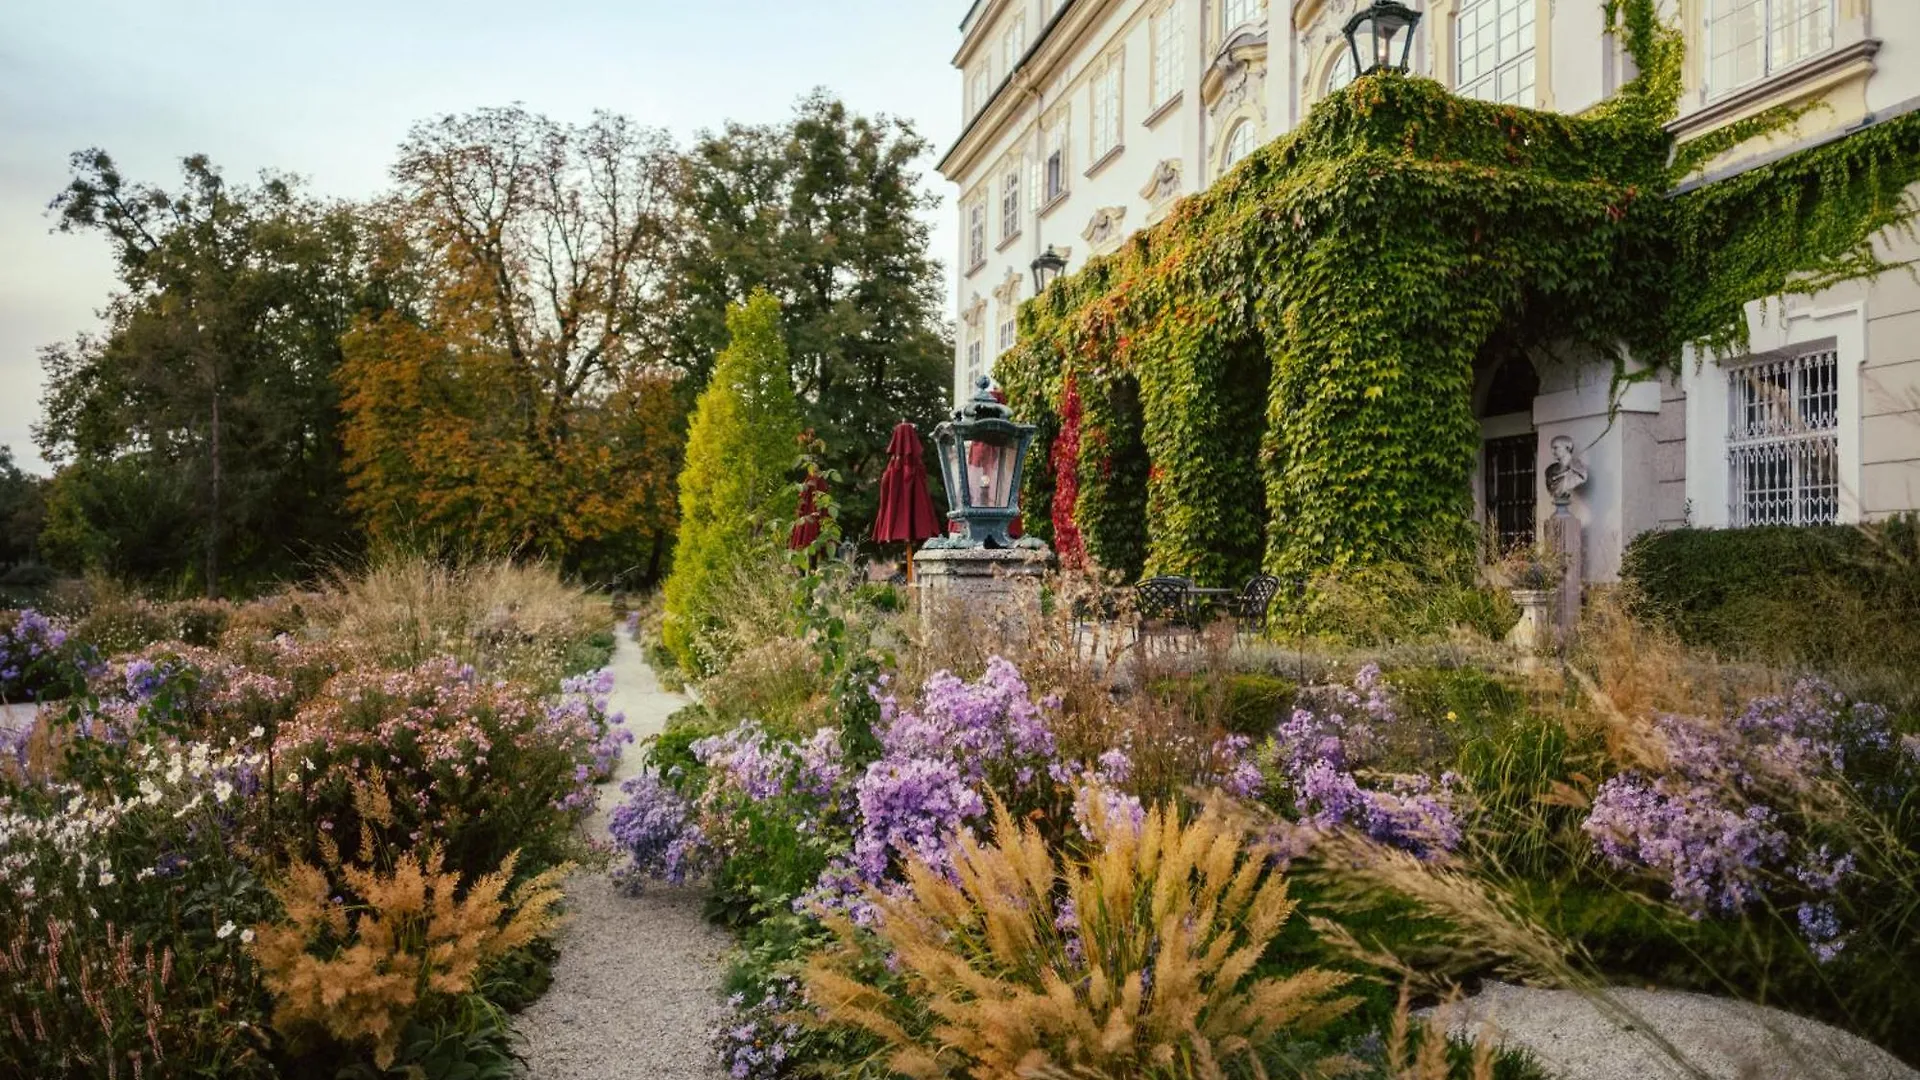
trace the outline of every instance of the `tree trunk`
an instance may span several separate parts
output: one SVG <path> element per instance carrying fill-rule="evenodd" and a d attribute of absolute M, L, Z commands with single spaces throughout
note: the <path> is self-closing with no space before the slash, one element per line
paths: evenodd
<path fill-rule="evenodd" d="M 217 380 L 211 394 L 211 435 L 210 439 L 211 461 L 210 505 L 205 557 L 206 595 L 208 599 L 219 599 L 219 548 L 222 487 L 220 395 Z"/>

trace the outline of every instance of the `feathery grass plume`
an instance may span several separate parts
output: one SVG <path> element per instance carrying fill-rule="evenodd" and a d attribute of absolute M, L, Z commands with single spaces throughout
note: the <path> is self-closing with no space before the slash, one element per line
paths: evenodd
<path fill-rule="evenodd" d="M 1386 1039 L 1384 1080 L 1454 1080 L 1456 1075 L 1449 1057 L 1447 1036 L 1449 1011 L 1459 1002 L 1458 991 L 1450 992 L 1431 1024 L 1417 1024 L 1412 1016 L 1410 991 L 1403 985 Z M 1483 1029 L 1474 1042 L 1465 1080 L 1493 1080 L 1496 1044 L 1490 1031 Z"/>
<path fill-rule="evenodd" d="M 1106 814 L 1094 798 L 1087 855 L 1054 854 L 1034 824 L 1016 821 L 996 800 L 993 845 L 962 837 L 951 880 L 916 858 L 904 893 L 872 895 L 879 914 L 874 942 L 843 919 L 834 927 L 838 944 L 812 957 L 804 977 L 816 1024 L 854 1026 L 886 1042 L 889 1068 L 907 1077 L 1092 1075 L 1164 1078 L 1208 1078 L 1243 1072 L 1264 1076 L 1263 1056 L 1293 1035 L 1318 1029 L 1350 1008 L 1354 999 L 1335 996 L 1349 976 L 1313 968 L 1283 977 L 1255 977 L 1253 968 L 1293 911 L 1286 884 L 1251 834 L 1249 820 L 1224 800 L 1213 800 L 1190 819 L 1167 807 L 1155 807 L 1138 825 L 1128 816 Z M 872 945 L 885 951 L 908 993 L 895 995 L 862 978 Z"/>
<path fill-rule="evenodd" d="M 334 868 L 360 902 L 351 906 L 334 900 L 334 888 L 325 869 L 298 861 L 272 889 L 286 912 L 282 920 L 258 925 L 252 951 L 275 1002 L 272 1024 L 284 1036 L 298 1040 L 319 1032 L 345 1043 L 370 1042 L 377 1066 L 391 1066 L 409 1021 L 449 997 L 472 991 L 485 965 L 549 932 L 555 924 L 554 907 L 562 897 L 558 883 L 569 867 L 554 867 L 509 889 L 517 856 L 511 854 L 499 869 L 470 883 L 462 896 L 458 876 L 444 871 L 440 855 L 431 849 L 402 855 L 388 874 L 349 865 Z"/>

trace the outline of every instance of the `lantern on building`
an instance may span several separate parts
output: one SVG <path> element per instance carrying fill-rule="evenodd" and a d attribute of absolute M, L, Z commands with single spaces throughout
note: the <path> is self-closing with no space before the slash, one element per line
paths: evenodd
<path fill-rule="evenodd" d="M 1408 71 L 1414 29 L 1421 18 L 1421 13 L 1395 0 L 1376 0 L 1370 6 L 1355 14 L 1345 25 L 1344 34 L 1349 44 L 1356 72 L 1363 75 L 1385 70 Z"/>
<path fill-rule="evenodd" d="M 1068 261 L 1050 244 L 1044 252 L 1033 261 L 1031 265 L 1035 283 L 1036 294 L 1043 292 L 1065 269 Z"/>
<path fill-rule="evenodd" d="M 933 432 L 950 508 L 948 519 L 963 526 L 960 532 L 932 543 L 953 547 L 1011 548 L 1017 545 L 1008 530 L 1018 516 L 1022 467 L 1036 428 L 1012 421 L 1010 409 L 994 397 L 988 377 L 978 378 L 975 397 Z"/>

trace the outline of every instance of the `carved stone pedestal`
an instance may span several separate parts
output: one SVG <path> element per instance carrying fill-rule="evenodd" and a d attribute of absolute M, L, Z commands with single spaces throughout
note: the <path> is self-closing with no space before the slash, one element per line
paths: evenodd
<path fill-rule="evenodd" d="M 1561 577 L 1553 599 L 1553 629 L 1559 644 L 1569 644 L 1577 629 L 1581 611 L 1584 578 L 1582 524 L 1579 519 L 1572 516 L 1566 503 L 1557 503 L 1555 512 L 1545 523 L 1542 535 L 1542 548 L 1546 557 L 1561 570 Z"/>
<path fill-rule="evenodd" d="M 915 563 L 923 634 L 939 656 L 950 651 L 949 646 L 969 644 L 978 649 L 982 641 L 1017 637 L 1025 634 L 1027 612 L 1038 612 L 1040 590 L 1054 555 L 1044 545 L 1006 549 L 929 547 L 917 553 Z"/>

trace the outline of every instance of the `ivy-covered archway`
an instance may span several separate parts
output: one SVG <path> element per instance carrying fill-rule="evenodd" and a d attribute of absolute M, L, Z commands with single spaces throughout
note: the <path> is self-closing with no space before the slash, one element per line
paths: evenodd
<path fill-rule="evenodd" d="M 1126 575 L 1180 573 L 1215 582 L 1238 580 L 1260 567 L 1282 574 L 1406 557 L 1434 540 L 1470 544 L 1469 483 L 1479 442 L 1472 398 L 1474 361 L 1496 331 L 1517 348 L 1568 346 L 1614 356 L 1617 379 L 1645 377 L 1677 362 L 1685 342 L 1729 347 L 1745 333 L 1745 301 L 1879 271 L 1870 238 L 1913 217 L 1907 189 L 1920 179 L 1920 116 L 1910 116 L 1678 197 L 1675 183 L 1706 159 L 1793 117 L 1779 110 L 1677 151 L 1662 124 L 1676 113 L 1681 45 L 1645 0 L 1623 0 L 1607 12 L 1643 73 L 1605 106 L 1577 118 L 1457 98 L 1432 81 L 1389 73 L 1365 77 L 1319 104 L 1297 131 L 1264 147 L 1212 188 L 1183 202 L 1167 219 L 1025 305 L 1019 345 L 997 367 L 1017 411 L 1042 418 L 1040 468 L 1028 481 L 1031 520 L 1063 549 Z"/>

